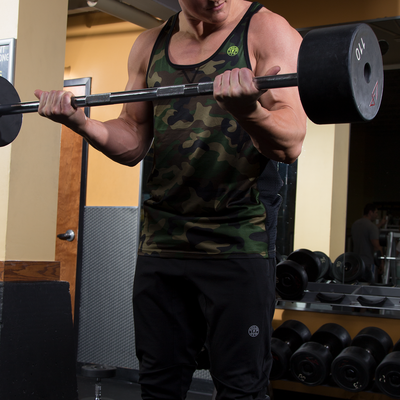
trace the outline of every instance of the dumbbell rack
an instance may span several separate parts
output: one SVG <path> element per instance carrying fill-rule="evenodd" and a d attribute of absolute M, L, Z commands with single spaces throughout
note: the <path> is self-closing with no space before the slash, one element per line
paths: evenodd
<path fill-rule="evenodd" d="M 365 309 L 366 315 L 370 314 L 376 317 L 395 318 L 400 318 L 400 291 L 398 287 L 392 287 L 365 285 L 357 285 L 330 283 L 323 283 L 309 282 L 303 298 L 295 301 L 277 298 L 276 303 L 276 309 L 282 309 L 301 310 L 306 311 L 348 314 L 359 313 L 361 309 Z"/>
<path fill-rule="evenodd" d="M 396 268 L 396 244 L 398 239 L 400 239 L 400 233 L 389 232 L 387 236 L 386 253 L 384 264 L 384 270 L 382 279 L 384 285 L 380 286 L 366 283 L 358 284 L 349 284 L 335 283 L 335 281 L 321 282 L 308 282 L 304 295 L 301 299 L 295 301 L 282 299 L 277 296 L 276 309 L 285 309 L 335 313 L 342 314 L 354 314 L 358 313 L 363 309 L 366 315 L 381 316 L 387 318 L 400 318 L 400 288 L 389 286 L 389 283 L 396 284 L 397 277 Z"/>

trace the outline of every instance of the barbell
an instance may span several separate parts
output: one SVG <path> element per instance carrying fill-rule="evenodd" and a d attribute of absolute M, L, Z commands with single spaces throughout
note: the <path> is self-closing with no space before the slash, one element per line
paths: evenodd
<path fill-rule="evenodd" d="M 367 24 L 361 23 L 321 28 L 309 31 L 305 36 L 299 50 L 296 73 L 257 77 L 253 80 L 258 90 L 264 90 L 297 86 L 302 105 L 308 117 L 316 124 L 327 124 L 361 122 L 371 121 L 379 111 L 383 92 L 383 64 L 379 43 L 373 31 Z M 162 98 L 177 98 L 213 94 L 213 81 L 192 84 L 147 88 L 138 90 L 73 97 L 72 102 L 74 107 L 89 107 L 143 101 L 152 101 Z M 39 101 L 22 103 L 16 90 L 6 79 L 0 77 L 0 147 L 8 145 L 18 136 L 22 123 L 22 113 L 38 112 Z"/>

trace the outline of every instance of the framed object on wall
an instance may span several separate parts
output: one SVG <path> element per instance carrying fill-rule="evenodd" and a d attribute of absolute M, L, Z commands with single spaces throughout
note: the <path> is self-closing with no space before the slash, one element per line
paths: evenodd
<path fill-rule="evenodd" d="M 11 83 L 14 84 L 15 56 L 15 47 L 16 39 L 10 38 L 12 39 L 4 39 L 0 40 L 0 75 L 6 79 Z"/>

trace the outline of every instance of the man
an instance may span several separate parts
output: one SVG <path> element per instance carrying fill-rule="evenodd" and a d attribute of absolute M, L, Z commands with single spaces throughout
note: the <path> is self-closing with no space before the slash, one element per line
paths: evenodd
<path fill-rule="evenodd" d="M 379 227 L 375 222 L 379 218 L 377 206 L 371 203 L 370 203 L 365 205 L 363 213 L 363 217 L 354 222 L 351 229 L 351 232 L 353 244 L 353 251 L 359 255 L 363 259 L 366 270 L 365 277 L 368 282 L 377 282 L 377 270 L 375 272 L 374 253 L 379 250 L 382 254 L 382 248 L 379 243 L 379 228 L 386 220 L 381 221 Z"/>
<path fill-rule="evenodd" d="M 277 162 L 292 163 L 299 156 L 306 131 L 306 119 L 296 88 L 284 88 L 260 92 L 254 85 L 252 77 L 295 72 L 301 37 L 284 19 L 257 4 L 241 0 L 179 0 L 182 11 L 161 27 L 145 31 L 133 45 L 128 63 L 129 78 L 126 90 L 214 80 L 214 95 L 124 104 L 119 119 L 103 122 L 86 119 L 82 110 L 74 110 L 70 104 L 71 93 L 34 91 L 40 102 L 39 113 L 74 130 L 110 158 L 122 164 L 133 166 L 143 159 L 154 139 L 154 164 L 148 185 L 151 189 L 151 197 L 144 205 L 145 215 L 136 270 L 134 293 L 135 332 L 143 399 L 184 399 L 196 366 L 196 358 L 205 343 L 210 355 L 210 370 L 217 392 L 217 399 L 264 399 L 271 365 L 270 338 L 275 299 L 275 245 L 277 212 L 280 204 L 279 190 L 282 183 L 277 172 Z"/>

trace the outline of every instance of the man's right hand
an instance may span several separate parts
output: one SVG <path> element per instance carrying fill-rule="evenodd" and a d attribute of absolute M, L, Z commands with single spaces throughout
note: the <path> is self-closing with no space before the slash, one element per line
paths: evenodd
<path fill-rule="evenodd" d="M 39 104 L 38 113 L 42 116 L 46 117 L 55 122 L 57 122 L 67 126 L 75 131 L 82 131 L 87 119 L 82 109 L 74 108 L 71 104 L 71 98 L 73 97 L 73 93 L 68 91 L 56 91 L 54 90 L 49 92 L 38 89 L 34 91 L 35 96 L 39 99 Z"/>

